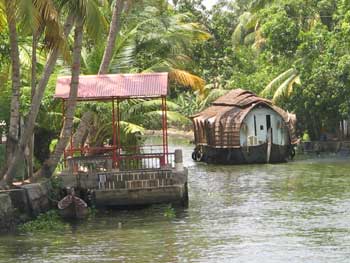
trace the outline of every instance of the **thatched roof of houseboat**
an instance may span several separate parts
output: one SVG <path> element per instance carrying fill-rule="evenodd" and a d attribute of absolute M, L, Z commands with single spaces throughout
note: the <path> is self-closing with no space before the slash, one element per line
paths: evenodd
<path fill-rule="evenodd" d="M 242 122 L 248 113 L 254 108 L 260 105 L 271 109 L 278 113 L 282 118 L 289 131 L 290 138 L 292 143 L 295 143 L 297 139 L 295 135 L 295 123 L 296 119 L 294 114 L 289 113 L 278 107 L 269 100 L 259 97 L 252 92 L 241 89 L 235 89 L 214 101 L 211 106 L 199 113 L 192 116 L 192 120 L 194 125 L 195 139 L 196 144 L 210 145 L 214 147 L 240 147 L 240 130 Z"/>

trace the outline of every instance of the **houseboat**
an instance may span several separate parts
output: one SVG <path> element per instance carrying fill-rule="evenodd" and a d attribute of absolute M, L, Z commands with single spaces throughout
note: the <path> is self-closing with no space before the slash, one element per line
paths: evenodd
<path fill-rule="evenodd" d="M 192 156 L 194 160 L 210 163 L 227 164 L 266 163 L 275 163 L 287 161 L 288 157 L 293 155 L 293 145 L 297 143 L 295 132 L 296 116 L 283 110 L 275 105 L 269 100 L 259 97 L 252 92 L 241 89 L 235 89 L 214 101 L 211 106 L 199 113 L 191 117 L 193 122 L 195 142 L 196 146 Z"/>

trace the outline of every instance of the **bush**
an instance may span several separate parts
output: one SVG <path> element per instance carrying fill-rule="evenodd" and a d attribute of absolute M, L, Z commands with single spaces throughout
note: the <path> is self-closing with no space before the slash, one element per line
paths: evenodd
<path fill-rule="evenodd" d="M 19 226 L 19 231 L 24 232 L 40 232 L 63 231 L 67 229 L 68 225 L 67 223 L 63 222 L 57 210 L 51 210 L 47 212 L 39 215 L 35 220 L 31 221 L 30 221 Z"/>

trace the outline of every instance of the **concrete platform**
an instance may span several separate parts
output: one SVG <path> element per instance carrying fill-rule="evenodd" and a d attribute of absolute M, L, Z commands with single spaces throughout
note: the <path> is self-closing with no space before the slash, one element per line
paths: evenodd
<path fill-rule="evenodd" d="M 160 203 L 169 203 L 187 205 L 188 200 L 187 177 L 187 169 L 185 168 L 180 171 L 173 169 L 153 169 L 145 170 L 123 171 L 95 172 L 82 172 L 77 174 L 67 173 L 62 173 L 63 187 L 73 187 L 77 189 L 77 192 L 86 192 L 90 193 L 93 204 L 97 207 L 116 206 L 150 205 Z"/>

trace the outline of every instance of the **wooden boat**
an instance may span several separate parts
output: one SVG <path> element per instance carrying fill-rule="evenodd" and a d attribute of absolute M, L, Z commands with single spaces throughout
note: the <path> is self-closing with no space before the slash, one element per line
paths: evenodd
<path fill-rule="evenodd" d="M 196 147 L 192 155 L 193 160 L 210 163 L 229 164 L 262 163 L 274 163 L 287 161 L 288 157 L 293 155 L 293 145 L 297 143 L 297 139 L 295 135 L 296 118 L 294 114 L 289 113 L 278 107 L 268 100 L 257 96 L 254 93 L 240 89 L 236 89 L 221 97 L 214 101 L 210 107 L 192 117 L 193 122 Z"/>
<path fill-rule="evenodd" d="M 63 218 L 78 219 L 82 219 L 86 217 L 88 213 L 88 207 L 85 201 L 78 197 L 74 195 L 74 190 L 71 191 L 71 192 L 60 201 L 59 200 L 58 206 L 60 213 Z"/>

